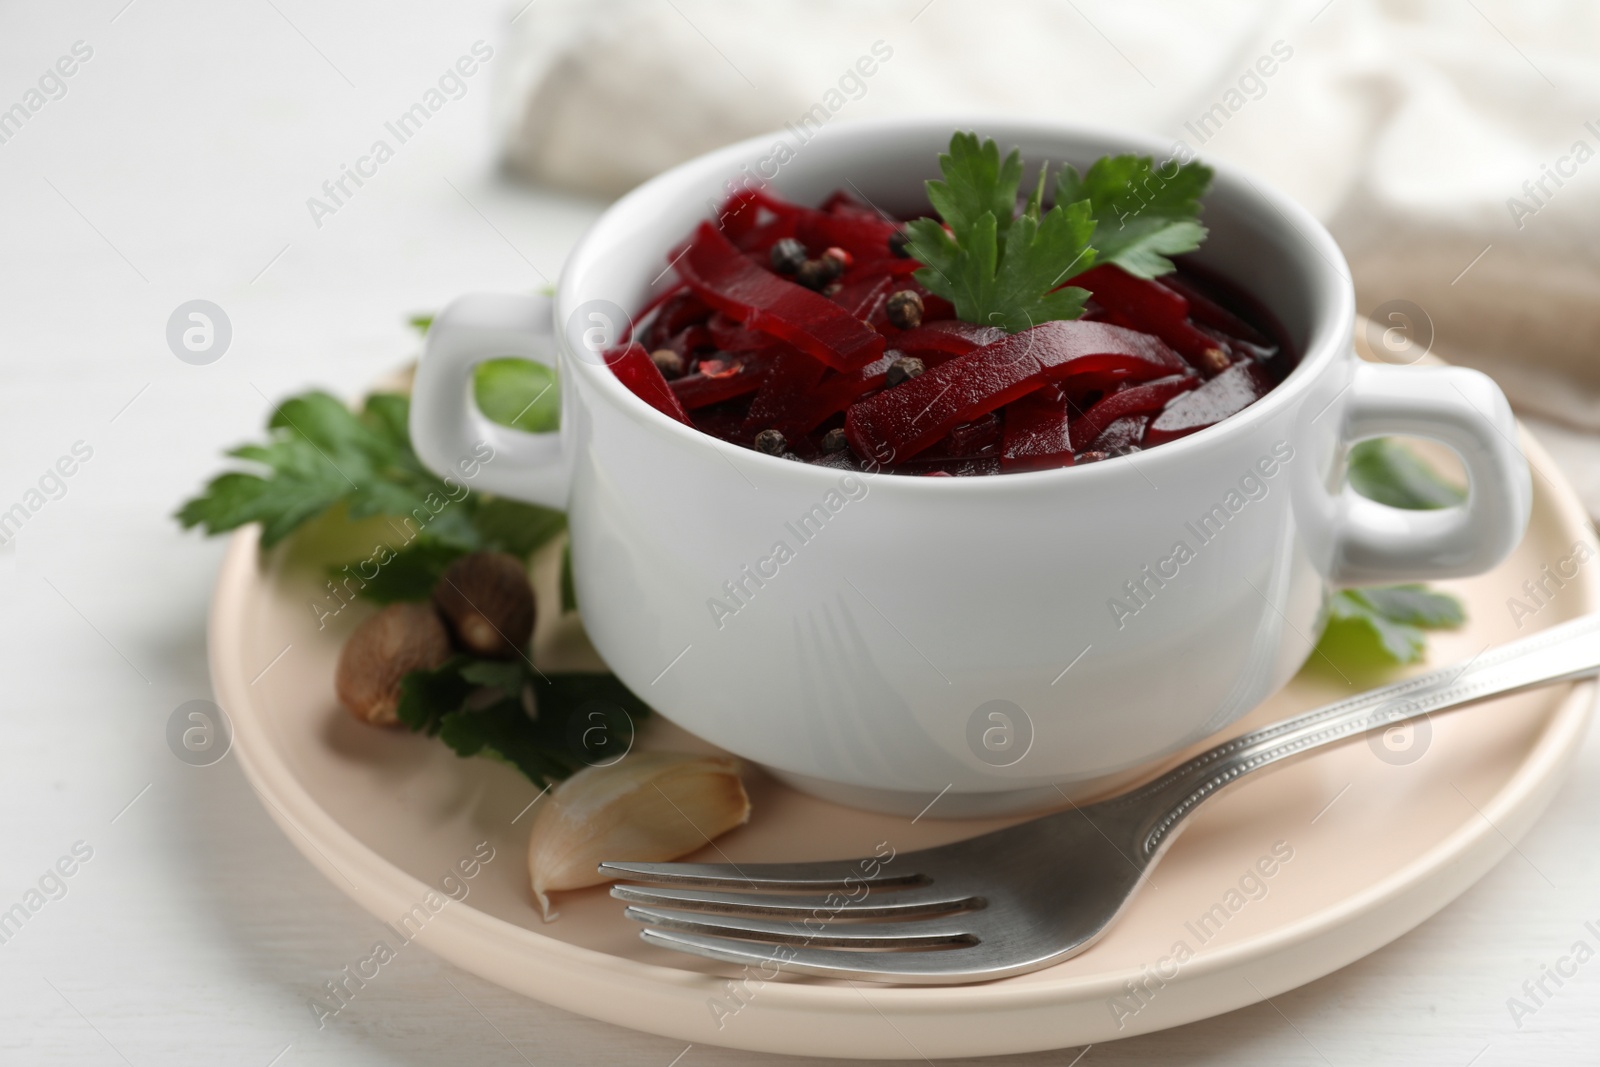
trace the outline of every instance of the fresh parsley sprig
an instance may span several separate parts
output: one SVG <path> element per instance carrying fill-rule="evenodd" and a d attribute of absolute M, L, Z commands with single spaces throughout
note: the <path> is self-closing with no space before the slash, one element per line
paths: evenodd
<path fill-rule="evenodd" d="M 424 598 L 448 565 L 466 552 L 492 548 L 525 558 L 565 530 L 565 515 L 557 511 L 471 492 L 469 479 L 447 484 L 423 465 L 411 446 L 408 431 L 409 397 L 381 392 L 368 396 L 357 412 L 326 392 L 314 391 L 286 399 L 270 416 L 266 442 L 238 446 L 227 453 L 252 469 L 228 471 L 213 478 L 202 493 L 185 503 L 175 515 L 182 525 L 217 535 L 257 521 L 262 526 L 261 545 L 270 548 L 312 521 L 340 507 L 351 521 L 385 515 L 395 520 L 383 564 L 359 585 L 359 593 L 380 603 Z"/>
<path fill-rule="evenodd" d="M 1458 598 L 1415 584 L 1342 590 L 1329 599 L 1327 625 L 1319 648 L 1330 661 L 1356 664 L 1363 662 L 1414 663 L 1424 658 L 1428 630 L 1458 628 L 1465 620 L 1465 610 Z M 1390 506 L 1412 510 L 1438 509 L 1458 503 L 1466 496 L 1460 488 L 1442 478 L 1406 445 L 1391 438 L 1378 438 L 1358 443 L 1352 450 L 1349 466 L 1350 484 L 1364 496 Z"/>
<path fill-rule="evenodd" d="M 1150 156 L 1121 155 L 1100 158 L 1080 177 L 1071 165 L 1064 166 L 1056 181 L 1056 204 L 1087 202 L 1096 223 L 1090 238 L 1100 263 L 1112 263 L 1141 278 L 1153 278 L 1176 269 L 1167 257 L 1196 250 L 1208 232 L 1198 220 L 1200 201 L 1209 188 L 1214 172 L 1198 162 L 1179 164 L 1170 160 L 1158 167 Z"/>
<path fill-rule="evenodd" d="M 996 142 L 958 131 L 939 161 L 943 179 L 927 182 L 927 196 L 943 222 L 927 217 L 907 224 L 907 252 L 926 266 L 914 276 L 931 292 L 951 301 L 959 318 L 1016 332 L 1046 321 L 1081 317 L 1089 292 L 1062 283 L 1099 263 L 1112 263 L 1148 279 L 1175 269 L 1166 256 L 1194 250 L 1207 233 L 1196 217 L 1213 172 L 1199 163 L 1156 166 L 1152 158 L 1129 155 L 1102 158 L 1082 176 L 1068 165 L 1056 176 L 1053 207 L 1042 210 L 1050 166 L 1040 168 L 1038 185 L 1018 213 L 1017 201 L 1023 168 L 1018 149 L 1002 159 Z"/>
<path fill-rule="evenodd" d="M 500 661 L 458 656 L 433 671 L 413 671 L 404 678 L 398 711 L 399 721 L 413 731 L 437 736 L 461 757 L 484 755 L 512 765 L 539 787 L 564 778 L 584 766 L 611 762 L 628 752 L 637 725 L 651 710 L 613 675 L 600 673 L 539 673 L 522 660 Z"/>

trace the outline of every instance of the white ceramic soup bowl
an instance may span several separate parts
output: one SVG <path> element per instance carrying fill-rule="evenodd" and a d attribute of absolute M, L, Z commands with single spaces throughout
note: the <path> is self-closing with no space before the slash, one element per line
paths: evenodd
<path fill-rule="evenodd" d="M 775 194 L 808 205 L 843 187 L 891 212 L 914 211 L 957 122 L 920 119 L 830 127 L 802 145 L 781 134 L 756 138 L 695 159 L 641 186 L 606 211 L 570 255 L 555 298 L 483 294 L 460 297 L 435 320 L 417 376 L 410 424 L 419 456 L 440 473 L 494 450 L 475 482 L 486 490 L 568 511 L 577 598 L 593 645 L 626 684 L 668 719 L 805 789 L 853 805 L 915 814 L 940 792 L 939 815 L 994 813 L 1042 806 L 1184 746 L 1236 720 L 1295 674 L 1322 628 L 1325 595 L 1339 585 L 1463 576 L 1491 568 L 1518 543 L 1530 512 L 1530 480 L 1506 398 L 1487 377 L 1466 369 L 1363 365 L 1352 355 L 1353 293 L 1341 252 L 1324 228 L 1292 200 L 1221 164 L 1203 214 L 1211 235 L 1194 259 L 1244 287 L 1278 316 L 1302 359 L 1270 395 L 1220 424 L 1144 452 L 1080 467 L 990 477 L 944 478 L 852 474 L 760 454 L 704 435 L 661 415 L 627 390 L 599 360 L 626 316 L 674 281 L 667 259 L 698 222 L 714 214 L 733 179 L 768 178 Z M 1343 464 L 1350 444 L 1381 433 L 1436 438 L 1459 454 L 1471 485 L 1466 504 L 1429 513 L 1392 510 L 1344 489 Z M 558 366 L 563 405 L 559 434 L 529 435 L 489 423 L 469 401 L 472 366 L 508 354 Z M 1162 144 L 1129 134 L 1069 124 L 1002 120 L 976 127 L 1029 160 L 1087 164 L 1107 153 L 1166 154 Z"/>

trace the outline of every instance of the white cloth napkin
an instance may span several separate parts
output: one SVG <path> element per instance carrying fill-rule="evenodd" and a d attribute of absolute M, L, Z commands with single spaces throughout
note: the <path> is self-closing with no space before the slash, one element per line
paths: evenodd
<path fill-rule="evenodd" d="M 615 194 L 675 163 L 729 141 L 784 126 L 821 102 L 835 121 L 907 113 L 1019 113 L 1127 125 L 1185 143 L 1199 154 L 1244 164 L 1298 198 L 1329 225 L 1349 258 L 1361 311 L 1406 328 L 1445 357 L 1493 373 L 1523 413 L 1556 430 L 1543 435 L 1600 514 L 1600 160 L 1600 6 L 1576 0 L 1316 0 L 1198 5 L 1182 0 L 884 0 L 764 0 L 538 0 L 513 22 L 512 70 L 502 102 L 506 158 L 514 170 L 538 181 Z"/>

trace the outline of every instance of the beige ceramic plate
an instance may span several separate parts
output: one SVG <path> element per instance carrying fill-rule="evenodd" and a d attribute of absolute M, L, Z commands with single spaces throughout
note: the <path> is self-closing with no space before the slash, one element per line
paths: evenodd
<path fill-rule="evenodd" d="M 1064 1047 L 1169 1027 L 1238 1008 L 1329 973 L 1401 935 L 1444 906 L 1496 863 L 1542 811 L 1562 776 L 1591 711 L 1593 683 L 1553 687 L 1438 718 L 1430 733 L 1350 743 L 1241 786 L 1203 808 L 1115 927 L 1086 954 L 1046 971 L 984 985 L 937 988 L 863 986 L 751 975 L 736 985 L 688 957 L 646 947 L 602 888 L 565 896 L 558 921 L 545 925 L 532 907 L 525 868 L 527 809 L 538 793 L 512 770 L 486 760 L 460 760 L 436 741 L 360 726 L 336 706 L 331 681 L 339 644 L 364 608 L 350 607 L 319 631 L 311 602 L 320 600 L 315 571 L 279 552 L 261 559 L 251 531 L 232 541 L 216 587 L 208 642 L 215 689 L 234 726 L 236 751 L 250 780 L 288 836 L 335 884 L 402 935 L 487 979 L 577 1013 L 691 1042 L 795 1054 L 913 1059 L 1007 1053 Z M 1537 492 L 1531 528 L 1517 553 L 1491 575 L 1446 585 L 1468 603 L 1470 625 L 1433 639 L 1431 663 L 1446 663 L 1600 607 L 1600 582 L 1585 568 L 1518 629 L 1507 600 L 1593 534 L 1576 500 L 1542 449 L 1529 442 Z M 902 851 L 972 835 L 998 822 L 940 821 L 937 806 L 916 822 L 835 807 L 763 779 L 751 782 L 756 815 L 707 858 L 757 861 L 862 855 L 882 840 Z M 1314 664 L 1232 732 L 1323 704 L 1373 680 L 1344 678 Z M 535 647 L 547 666 L 592 656 L 574 622 L 544 620 Z M 678 750 L 706 747 L 658 720 L 641 743 Z M 541 606 L 556 604 L 552 559 L 539 569 Z"/>

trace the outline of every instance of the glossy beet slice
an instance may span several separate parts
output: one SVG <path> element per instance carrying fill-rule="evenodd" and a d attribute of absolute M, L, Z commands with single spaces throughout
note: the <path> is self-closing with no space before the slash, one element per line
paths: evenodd
<path fill-rule="evenodd" d="M 1002 422 L 999 413 L 991 412 L 971 422 L 960 424 L 952 428 L 951 432 L 917 456 L 917 462 L 978 458 L 999 455 L 1002 436 Z"/>
<path fill-rule="evenodd" d="M 716 347 L 711 331 L 703 324 L 692 324 L 651 348 L 668 348 L 675 352 L 687 362 L 696 355 Z"/>
<path fill-rule="evenodd" d="M 802 352 L 789 348 L 778 355 L 761 389 L 753 399 L 743 425 L 744 432 L 750 436 L 769 428 L 778 430 L 788 438 L 796 438 L 825 418 L 825 414 L 810 422 L 810 409 L 815 406 L 817 386 L 829 372 L 825 365 Z"/>
<path fill-rule="evenodd" d="M 954 319 L 929 323 L 899 334 L 892 342 L 892 346 L 908 354 L 924 358 L 925 363 L 942 362 L 952 357 L 964 355 L 976 349 L 1001 340 L 1008 336 L 1004 330 L 998 327 L 980 325 Z"/>
<path fill-rule="evenodd" d="M 664 414 L 687 425 L 692 425 L 691 420 L 646 350 L 641 344 L 633 343 L 620 350 L 615 350 L 605 356 L 606 363 L 621 382 L 640 399 Z"/>
<path fill-rule="evenodd" d="M 1126 416 L 1156 412 L 1164 407 L 1172 398 L 1202 385 L 1201 379 L 1191 374 L 1174 375 L 1137 385 L 1133 385 L 1108 395 L 1092 406 L 1081 418 L 1074 421 L 1071 434 L 1076 451 L 1086 448 L 1108 427 L 1117 420 Z"/>
<path fill-rule="evenodd" d="M 1181 278 L 1175 275 L 1164 278 L 1162 284 L 1183 296 L 1189 303 L 1189 316 L 1193 322 L 1219 331 L 1231 337 L 1261 348 L 1275 347 L 1273 342 L 1254 327 L 1217 303 Z"/>
<path fill-rule="evenodd" d="M 795 406 L 790 430 L 785 430 L 786 435 L 792 437 L 811 430 L 833 415 L 845 410 L 866 394 L 884 386 L 889 366 L 902 354 L 895 350 L 889 350 L 872 363 L 853 372 L 833 374 L 823 379 L 802 402 Z"/>
<path fill-rule="evenodd" d="M 698 227 L 693 242 L 677 263 L 681 277 L 703 301 L 749 327 L 785 341 L 838 370 L 852 370 L 871 362 L 884 350 L 884 338 L 829 299 L 762 268 L 736 248 L 708 221 Z"/>
<path fill-rule="evenodd" d="M 1144 440 L 1150 420 L 1150 416 L 1141 414 L 1124 416 L 1113 421 L 1090 443 L 1089 450 L 1112 453 L 1139 447 Z"/>
<path fill-rule="evenodd" d="M 717 358 L 701 359 L 694 373 L 669 381 L 669 387 L 684 408 L 690 411 L 757 391 L 765 382 L 774 358 L 774 353 L 764 351 L 751 353 L 720 353 Z"/>
<path fill-rule="evenodd" d="M 1151 423 L 1145 435 L 1144 445 L 1152 446 L 1176 439 L 1214 424 L 1238 412 L 1267 394 L 1272 389 L 1272 381 L 1254 360 L 1236 364 L 1194 390 L 1173 400 Z"/>
<path fill-rule="evenodd" d="M 1004 413 L 1004 436 L 1000 459 L 1001 471 L 1012 472 L 1039 470 L 1071 465 L 1074 451 L 1069 430 L 1070 406 L 1066 396 L 1058 386 L 1048 384 L 1006 406 Z"/>
<path fill-rule="evenodd" d="M 1119 367 L 1144 380 L 1184 371 L 1184 364 L 1169 348 L 1154 337 L 1107 324 L 1077 321 L 1053 321 L 1023 331 L 940 365 L 919 376 L 854 404 L 847 413 L 846 434 L 859 455 L 876 457 L 880 462 L 902 461 L 927 448 L 961 422 L 970 422 L 1036 389 L 1047 379 Z"/>
<path fill-rule="evenodd" d="M 1070 280 L 1069 284 L 1089 289 L 1096 303 L 1109 314 L 1110 320 L 1155 335 L 1182 355 L 1192 366 L 1206 374 L 1214 374 L 1228 358 L 1227 346 L 1197 329 L 1189 320 L 1189 304 L 1185 297 L 1157 281 L 1138 278 L 1113 265 L 1108 264 L 1096 267 Z"/>
<path fill-rule="evenodd" d="M 716 348 L 728 352 L 753 351 L 770 347 L 775 339 L 759 330 L 751 329 L 720 311 L 711 315 L 705 325 Z"/>
<path fill-rule="evenodd" d="M 691 325 L 704 323 L 712 311 L 688 289 L 680 286 L 655 298 L 638 316 L 639 321 L 647 321 L 645 328 L 635 337 L 624 337 L 623 342 L 638 340 L 651 350 L 662 346 L 665 341 Z"/>

